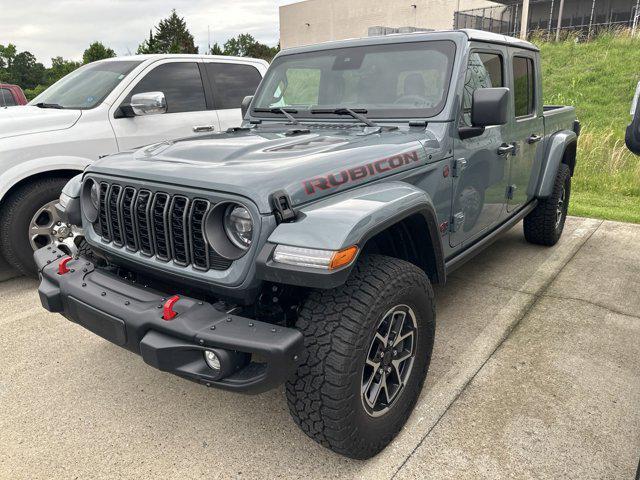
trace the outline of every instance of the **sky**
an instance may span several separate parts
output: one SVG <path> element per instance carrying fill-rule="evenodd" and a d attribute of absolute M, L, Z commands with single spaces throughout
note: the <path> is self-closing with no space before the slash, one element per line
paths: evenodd
<path fill-rule="evenodd" d="M 81 60 L 84 49 L 95 40 L 100 41 L 115 50 L 118 55 L 135 54 L 138 46 L 149 34 L 149 30 L 162 19 L 168 16 L 173 8 L 184 18 L 196 44 L 204 54 L 208 42 L 207 25 L 210 29 L 211 43 L 217 42 L 221 44 L 229 38 L 241 33 L 251 33 L 257 40 L 272 46 L 277 45 L 279 38 L 278 6 L 294 3 L 299 0 L 83 0 L 0 0 L 0 44 L 14 43 L 19 51 L 27 50 L 34 54 L 39 62 L 50 67 L 51 57 L 60 56 L 66 59 Z"/>

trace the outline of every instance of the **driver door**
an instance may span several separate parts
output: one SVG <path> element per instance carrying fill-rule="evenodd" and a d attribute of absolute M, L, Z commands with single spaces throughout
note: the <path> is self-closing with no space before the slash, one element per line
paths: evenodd
<path fill-rule="evenodd" d="M 508 157 L 499 154 L 499 147 L 504 143 L 508 133 L 508 125 L 488 126 L 481 135 L 465 139 L 457 138 L 454 142 L 454 166 L 453 171 L 454 183 L 452 203 L 453 207 L 450 240 L 451 247 L 472 241 L 488 229 L 499 223 L 504 208 L 509 169 Z M 471 105 L 474 91 L 479 88 L 505 87 L 506 83 L 504 64 L 508 54 L 506 48 L 497 46 L 489 48 L 483 46 L 471 50 L 461 99 L 461 108 L 458 121 L 458 127 L 471 126 Z"/>
<path fill-rule="evenodd" d="M 110 115 L 110 121 L 116 137 L 119 151 L 123 151 L 166 140 L 170 140 L 197 135 L 203 135 L 219 130 L 219 122 L 216 111 L 208 108 L 199 62 L 193 61 L 168 60 L 153 65 L 138 82 L 123 95 Z M 130 117 L 121 116 L 119 107 L 130 103 L 132 95 L 146 92 L 162 92 L 165 96 L 168 110 L 164 113 Z"/>

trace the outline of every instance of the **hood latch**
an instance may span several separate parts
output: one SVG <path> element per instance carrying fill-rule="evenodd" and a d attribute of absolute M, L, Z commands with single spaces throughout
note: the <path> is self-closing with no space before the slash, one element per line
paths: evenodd
<path fill-rule="evenodd" d="M 294 221 L 296 218 L 296 213 L 292 206 L 290 198 L 287 192 L 280 190 L 272 193 L 270 197 L 277 223 L 285 223 Z"/>

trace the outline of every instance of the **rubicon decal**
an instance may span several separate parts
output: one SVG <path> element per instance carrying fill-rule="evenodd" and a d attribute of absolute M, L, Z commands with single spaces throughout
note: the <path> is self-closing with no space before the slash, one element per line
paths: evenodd
<path fill-rule="evenodd" d="M 343 170 L 338 173 L 317 177 L 303 181 L 303 185 L 307 195 L 311 195 L 315 193 L 319 190 L 326 190 L 338 187 L 345 184 L 361 180 L 365 178 L 374 176 L 397 169 L 403 166 L 421 161 L 417 150 L 410 152 L 396 155 L 378 160 L 359 166 Z"/>

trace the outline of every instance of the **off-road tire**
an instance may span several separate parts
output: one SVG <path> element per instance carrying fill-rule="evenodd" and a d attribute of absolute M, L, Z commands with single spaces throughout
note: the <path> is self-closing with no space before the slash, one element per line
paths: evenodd
<path fill-rule="evenodd" d="M 560 164 L 551 195 L 547 198 L 539 201 L 538 205 L 524 219 L 524 234 L 527 241 L 534 244 L 549 246 L 555 245 L 561 237 L 565 222 L 570 198 L 571 186 L 571 175 L 569 166 L 565 164 Z M 557 220 L 558 205 L 562 198 L 563 188 L 565 193 L 562 209 L 563 213 L 558 224 Z"/>
<path fill-rule="evenodd" d="M 422 388 L 431 358 L 435 329 L 435 307 L 433 291 L 427 275 L 413 264 L 387 256 L 371 255 L 360 259 L 345 284 L 337 289 L 313 291 L 300 310 L 297 326 L 304 336 L 305 350 L 298 369 L 286 386 L 286 394 L 291 415 L 300 428 L 312 439 L 338 453 L 356 459 L 370 458 L 386 447 L 405 424 L 414 407 Z M 416 355 L 405 385 L 387 412 L 380 417 L 367 415 L 361 396 L 363 368 L 377 326 L 388 310 L 398 304 L 408 305 L 415 312 L 417 328 Z"/>
<path fill-rule="evenodd" d="M 28 238 L 29 225 L 33 216 L 44 205 L 58 198 L 68 179 L 63 177 L 53 177 L 35 180 L 19 187 L 4 200 L 0 212 L 0 251 L 7 262 L 19 272 L 28 275 L 36 275 L 36 268 L 33 258 L 33 250 Z"/>

